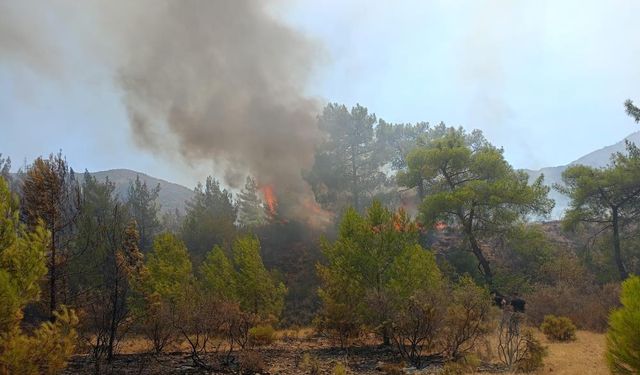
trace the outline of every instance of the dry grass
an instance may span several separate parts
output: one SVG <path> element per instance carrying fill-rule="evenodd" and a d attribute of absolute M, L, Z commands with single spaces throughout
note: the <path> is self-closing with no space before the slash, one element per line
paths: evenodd
<path fill-rule="evenodd" d="M 609 373 L 605 359 L 605 334 L 597 333 L 586 331 L 576 331 L 576 341 L 566 342 L 562 342 L 552 341 L 546 338 L 544 334 L 538 330 L 534 328 L 534 335 L 542 344 L 548 348 L 548 354 L 544 359 L 544 367 L 535 374 L 574 375 L 597 375 Z M 495 351 L 497 344 L 497 338 L 492 337 L 488 340 L 487 345 L 479 345 L 480 353 L 480 357 L 484 360 L 489 360 L 492 362 L 497 362 Z M 487 373 L 477 373 L 478 375 Z"/>
<path fill-rule="evenodd" d="M 605 338 L 604 334 L 582 331 L 577 331 L 575 341 L 565 343 L 550 341 L 539 330 L 534 330 L 536 336 L 548 349 L 548 355 L 544 361 L 544 367 L 536 374 L 572 375 L 574 374 L 583 375 L 609 374 L 604 357 L 605 349 Z M 328 347 L 328 343 L 323 340 L 312 339 L 313 330 L 309 328 L 282 330 L 277 332 L 278 342 L 274 344 L 275 351 L 284 357 L 271 362 L 271 371 L 289 373 L 285 369 L 297 368 L 296 364 L 302 352 Z M 143 337 L 130 337 L 120 346 L 120 353 L 142 353 L 150 349 L 150 345 Z M 487 341 L 487 347 L 480 351 L 480 357 L 484 360 L 496 361 L 494 339 Z M 171 348 L 172 350 L 187 351 L 187 347 L 183 342 Z M 344 360 L 341 356 L 334 358 L 323 358 L 333 365 L 333 361 Z M 352 373 L 370 373 L 356 371 Z M 479 349 L 483 349 L 483 345 L 479 345 Z"/>
<path fill-rule="evenodd" d="M 576 341 L 565 343 L 551 342 L 540 333 L 538 337 L 545 346 L 548 346 L 548 355 L 545 359 L 544 370 L 538 373 L 545 374 L 567 375 L 574 374 L 587 375 L 606 374 L 610 373 L 606 365 L 605 356 L 605 335 L 586 331 L 576 331 Z"/>

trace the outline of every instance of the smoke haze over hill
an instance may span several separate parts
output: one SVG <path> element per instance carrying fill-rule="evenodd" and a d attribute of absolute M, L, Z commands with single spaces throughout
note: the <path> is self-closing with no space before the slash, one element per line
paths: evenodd
<path fill-rule="evenodd" d="M 292 210 L 312 198 L 311 191 L 301 177 L 301 171 L 310 167 L 318 134 L 315 121 L 318 101 L 303 93 L 319 55 L 320 47 L 271 16 L 268 2 L 255 0 L 221 1 L 156 1 L 148 0 L 129 2 L 89 1 L 81 3 L 61 0 L 50 2 L 4 2 L 0 7 L 0 53 L 6 61 L 24 64 L 39 73 L 53 75 L 60 79 L 76 73 L 70 67 L 84 68 L 73 63 L 73 57 L 58 57 L 56 53 L 66 48 L 60 39 L 54 39 L 48 29 L 54 22 L 67 21 L 67 29 L 84 54 L 91 55 L 112 70 L 114 82 L 120 88 L 134 139 L 139 146 L 165 156 L 168 161 L 178 158 L 193 166 L 213 162 L 228 186 L 241 188 L 248 173 L 262 185 L 273 185 L 277 193 L 287 196 Z"/>

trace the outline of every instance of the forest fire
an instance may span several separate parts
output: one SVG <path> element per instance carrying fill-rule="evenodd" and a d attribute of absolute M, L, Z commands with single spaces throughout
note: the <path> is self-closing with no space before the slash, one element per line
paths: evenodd
<path fill-rule="evenodd" d="M 265 202 L 267 211 L 272 217 L 276 215 L 276 211 L 278 203 L 274 190 L 273 185 L 263 185 L 260 189 L 262 193 L 264 201 Z"/>

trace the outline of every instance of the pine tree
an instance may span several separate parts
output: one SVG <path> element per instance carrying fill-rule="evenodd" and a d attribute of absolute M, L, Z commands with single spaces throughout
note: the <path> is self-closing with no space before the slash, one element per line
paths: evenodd
<path fill-rule="evenodd" d="M 57 310 L 59 297 L 66 299 L 66 291 L 67 278 L 66 269 L 71 253 L 70 245 L 80 207 L 80 190 L 73 171 L 68 165 L 61 153 L 55 155 L 51 155 L 49 159 L 37 158 L 31 167 L 27 170 L 22 189 L 23 199 L 23 209 L 26 221 L 33 228 L 41 219 L 51 236 L 48 254 L 48 269 L 49 285 L 48 292 L 50 320 L 55 318 L 53 314 Z"/>
<path fill-rule="evenodd" d="M 233 203 L 232 194 L 220 186 L 219 182 L 209 176 L 204 186 L 199 184 L 194 191 L 194 196 L 191 201 L 187 203 L 187 211 L 180 232 L 180 237 L 184 242 L 189 250 L 193 260 L 196 265 L 202 262 L 207 252 L 216 245 L 230 244 L 236 236 L 237 229 L 235 225 L 237 214 L 236 207 Z"/>
<path fill-rule="evenodd" d="M 470 250 L 476 258 L 488 284 L 493 284 L 493 273 L 482 242 L 497 233 L 503 233 L 519 223 L 525 222 L 530 215 L 547 215 L 553 206 L 553 201 L 547 198 L 549 188 L 543 185 L 543 176 L 529 185 L 527 173 L 520 171 L 515 171 L 504 158 L 503 151 L 491 145 L 478 130 L 467 134 L 463 129 L 448 128 L 441 136 L 429 140 L 423 145 L 412 150 L 407 157 L 407 169 L 398 175 L 399 184 L 408 187 L 422 189 L 425 197 L 421 206 L 421 213 L 424 224 L 430 227 L 439 221 L 444 221 L 458 226 L 463 233 Z"/>
<path fill-rule="evenodd" d="M 267 221 L 267 215 L 262 202 L 258 195 L 258 187 L 254 179 L 248 176 L 243 190 L 237 195 L 238 207 L 238 221 L 241 226 L 248 228 L 252 228 L 264 225 Z"/>
<path fill-rule="evenodd" d="M 0 176 L 0 302 L 0 366 L 0 374 L 54 374 L 63 369 L 74 351 L 77 336 L 75 330 L 78 320 L 74 312 L 64 307 L 54 312 L 55 322 L 46 322 L 29 334 L 24 333 L 21 326 L 24 307 L 29 303 L 38 301 L 40 296 L 39 282 L 48 273 L 44 256 L 50 240 L 50 236 L 42 225 L 36 224 L 30 232 L 20 221 L 17 200 L 12 198 L 7 182 Z"/>
<path fill-rule="evenodd" d="M 571 198 L 571 205 L 565 214 L 564 222 L 567 227 L 574 227 L 579 223 L 588 223 L 599 226 L 598 234 L 607 233 L 611 235 L 613 257 L 621 280 L 625 280 L 629 274 L 622 250 L 622 243 L 623 231 L 631 226 L 640 216 L 638 209 L 640 205 L 640 149 L 632 143 L 627 143 L 627 152 L 614 154 L 612 162 L 607 168 L 596 168 L 580 165 L 571 166 L 562 173 L 564 186 L 556 186 L 557 190 Z"/>
<path fill-rule="evenodd" d="M 141 182 L 140 178 L 137 174 L 135 181 L 129 185 L 127 204 L 130 213 L 137 224 L 140 237 L 139 249 L 145 253 L 150 250 L 153 239 L 160 229 L 160 224 L 159 217 L 160 206 L 157 201 L 160 190 L 159 182 L 154 188 L 150 189 L 145 182 Z"/>
<path fill-rule="evenodd" d="M 319 294 L 323 302 L 323 310 L 321 317 L 328 329 L 346 332 L 348 327 L 368 326 L 379 332 L 385 343 L 389 344 L 389 330 L 392 316 L 402 303 L 423 288 L 438 288 L 441 277 L 433 256 L 418 244 L 418 227 L 402 210 L 395 213 L 383 207 L 379 201 L 374 201 L 363 217 L 352 208 L 347 210 L 341 223 L 337 240 L 333 243 L 323 242 L 323 251 L 328 263 L 317 265 L 322 284 Z"/>
<path fill-rule="evenodd" d="M 260 256 L 260 244 L 257 238 L 251 236 L 247 236 L 236 240 L 233 245 L 233 261 L 236 272 L 236 280 L 238 300 L 243 311 L 253 313 L 265 319 L 272 317 L 276 318 L 280 316 L 284 303 L 284 298 L 286 294 L 286 288 L 282 282 L 278 282 L 269 272 L 265 267 Z"/>
<path fill-rule="evenodd" d="M 77 226 L 77 235 L 74 242 L 77 254 L 71 263 L 72 275 L 73 296 L 76 303 L 86 306 L 85 334 L 92 335 L 93 355 L 97 362 L 103 359 L 112 360 L 117 343 L 122 339 L 131 315 L 128 302 L 132 292 L 131 284 L 136 282 L 143 271 L 142 264 L 142 255 L 138 248 L 139 239 L 136 222 L 131 220 L 125 205 L 118 200 L 114 193 L 115 185 L 108 180 L 100 182 L 86 171 L 82 188 L 82 207 Z"/>
<path fill-rule="evenodd" d="M 310 183 L 316 195 L 316 200 L 326 208 L 338 211 L 344 207 L 351 205 L 358 211 L 362 210 L 384 181 L 386 177 L 381 168 L 385 162 L 384 153 L 378 153 L 375 135 L 376 116 L 369 113 L 366 107 L 357 105 L 349 110 L 346 106 L 335 103 L 329 103 L 324 109 L 319 119 L 319 127 L 326 135 L 325 142 L 321 144 L 316 152 L 314 165 L 306 177 Z"/>
<path fill-rule="evenodd" d="M 147 287 L 152 293 L 156 293 L 166 300 L 178 302 L 183 298 L 186 289 L 192 281 L 193 278 L 192 267 L 187 248 L 181 240 L 174 235 L 169 233 L 162 233 L 155 238 L 152 251 L 148 255 L 146 263 L 146 267 L 148 274 L 146 282 Z"/>
<path fill-rule="evenodd" d="M 237 277 L 235 271 L 231 262 L 220 246 L 215 246 L 212 251 L 208 253 L 200 268 L 200 283 L 201 287 L 206 294 L 219 301 L 237 301 L 238 292 L 236 282 Z"/>
<path fill-rule="evenodd" d="M 620 299 L 622 307 L 612 312 L 609 318 L 609 329 L 607 333 L 607 359 L 610 370 L 614 374 L 638 374 L 640 371 L 640 277 L 633 276 L 623 282 Z"/>

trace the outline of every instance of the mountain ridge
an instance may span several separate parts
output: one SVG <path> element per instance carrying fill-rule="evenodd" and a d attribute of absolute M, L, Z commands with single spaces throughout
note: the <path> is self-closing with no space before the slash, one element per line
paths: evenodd
<path fill-rule="evenodd" d="M 569 199 L 552 188 L 554 184 L 562 184 L 562 174 L 569 166 L 576 165 L 585 165 L 597 168 L 602 168 L 607 166 L 611 160 L 611 156 L 617 152 L 624 152 L 627 140 L 633 143 L 640 144 L 640 131 L 636 131 L 615 144 L 603 147 L 587 154 L 565 165 L 561 165 L 552 167 L 545 167 L 537 170 L 527 169 L 521 169 L 529 175 L 529 180 L 532 181 L 544 173 L 544 185 L 552 187 L 548 196 L 556 201 L 556 205 L 551 213 L 551 217 L 555 219 L 559 218 L 569 205 Z"/>

